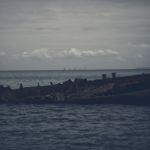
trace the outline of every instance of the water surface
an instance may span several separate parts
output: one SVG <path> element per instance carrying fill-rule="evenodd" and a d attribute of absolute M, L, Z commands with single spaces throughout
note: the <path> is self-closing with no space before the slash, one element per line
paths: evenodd
<path fill-rule="evenodd" d="M 56 105 L 0 105 L 0 150 L 59 150 L 102 150 L 150 150 L 150 107 L 138 106 L 106 105 L 73 105 L 65 104 L 67 105 L 58 104 Z"/>

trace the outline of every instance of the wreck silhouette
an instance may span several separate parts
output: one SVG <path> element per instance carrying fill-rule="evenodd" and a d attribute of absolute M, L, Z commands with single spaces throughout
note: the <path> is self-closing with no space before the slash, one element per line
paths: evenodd
<path fill-rule="evenodd" d="M 101 79 L 90 81 L 86 79 L 74 79 L 74 81 L 70 80 L 68 80 L 62 83 L 54 84 L 51 81 L 50 84 L 46 86 L 40 86 L 39 82 L 37 87 L 23 87 L 22 83 L 18 89 L 12 89 L 8 86 L 9 87 L 5 87 L 2 85 L 0 85 L 0 103 L 6 103 L 23 104 L 21 103 L 30 104 L 37 103 L 37 104 L 60 103 L 65 103 L 88 104 L 97 104 L 95 103 L 104 104 L 119 104 L 142 105 L 150 105 L 150 74 L 145 74 L 135 75 L 123 77 L 116 77 L 116 73 L 112 73 L 112 78 L 107 78 L 107 74 L 103 74 Z"/>

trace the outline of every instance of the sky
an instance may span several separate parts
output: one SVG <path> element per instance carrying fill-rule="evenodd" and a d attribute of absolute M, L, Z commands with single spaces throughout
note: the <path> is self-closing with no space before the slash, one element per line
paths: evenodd
<path fill-rule="evenodd" d="M 150 67 L 150 0 L 0 0 L 0 70 L 27 70 L 68 69 L 124 69 L 133 68 Z"/>

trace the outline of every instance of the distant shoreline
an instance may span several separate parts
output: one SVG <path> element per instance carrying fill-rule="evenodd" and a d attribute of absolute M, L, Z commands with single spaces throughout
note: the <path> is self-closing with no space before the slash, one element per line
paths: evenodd
<path fill-rule="evenodd" d="M 127 68 L 123 69 L 41 69 L 37 70 L 39 69 L 35 70 L 37 69 L 33 70 L 28 69 L 30 70 L 0 70 L 0 72 L 11 72 L 9 71 L 14 72 L 21 72 L 28 71 L 26 72 L 34 71 L 32 72 L 41 71 L 121 71 L 136 70 L 150 70 L 150 68 L 132 68 L 134 69 L 130 68 Z"/>

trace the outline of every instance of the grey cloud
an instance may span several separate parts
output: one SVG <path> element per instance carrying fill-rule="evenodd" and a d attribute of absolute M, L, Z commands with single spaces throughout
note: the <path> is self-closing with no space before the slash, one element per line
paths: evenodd
<path fill-rule="evenodd" d="M 145 57 L 143 55 L 139 53 L 138 55 L 137 53 L 137 58 L 141 59 Z"/>
<path fill-rule="evenodd" d="M 136 43 L 138 44 L 130 43 L 129 41 L 128 45 L 131 46 L 135 47 L 136 48 L 150 48 L 150 44 L 148 43 Z"/>
<path fill-rule="evenodd" d="M 50 62 L 55 65 L 60 65 L 65 66 L 70 65 L 78 66 L 82 64 L 90 66 L 89 60 L 91 60 L 91 67 L 97 67 L 101 64 L 112 67 L 114 66 L 125 67 L 137 67 L 136 65 L 150 66 L 149 58 L 150 54 L 149 48 L 150 38 L 150 0 L 0 0 L 0 51 L 6 52 L 5 58 L 8 57 L 8 59 L 4 59 L 1 55 L 1 64 L 5 64 L 5 66 L 0 65 L 0 69 L 11 66 L 15 67 L 18 63 L 27 69 L 30 66 L 26 66 L 30 60 L 31 69 L 35 67 L 34 60 L 29 58 L 36 58 L 36 62 L 37 66 L 42 67 L 47 64 L 48 67 Z M 71 47 L 78 47 L 78 49 L 68 49 Z M 49 47 L 44 49 L 37 49 L 40 47 Z M 118 50 L 114 52 L 107 49 Z M 141 56 L 146 60 L 144 61 L 140 61 L 143 60 Z M 42 66 L 40 61 L 37 60 L 42 60 Z M 121 59 L 122 63 L 118 63 Z M 134 62 L 136 58 L 137 63 Z M 142 59 L 137 59 L 138 57 Z M 123 64 L 123 60 L 125 60 Z"/>
<path fill-rule="evenodd" d="M 2 51 L 0 51 L 0 56 L 6 56 L 7 55 L 6 52 Z"/>
<path fill-rule="evenodd" d="M 148 0 L 104 0 L 106 1 L 102 0 L 91 0 L 89 1 L 93 1 L 105 4 L 120 5 L 127 6 L 131 7 L 129 6 L 145 6 L 150 5 L 150 1 Z"/>

